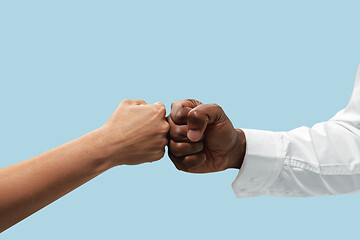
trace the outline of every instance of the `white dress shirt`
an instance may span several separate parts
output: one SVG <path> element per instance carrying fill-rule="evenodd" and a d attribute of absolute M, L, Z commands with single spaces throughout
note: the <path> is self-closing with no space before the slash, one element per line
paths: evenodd
<path fill-rule="evenodd" d="M 243 164 L 232 186 L 237 197 L 247 197 L 265 195 L 288 197 L 304 197 L 326 195 L 350 194 L 360 192 L 360 65 L 356 77 L 353 92 L 348 106 L 339 112 L 327 122 L 318 123 L 311 128 L 303 127 L 287 132 L 277 132 L 243 129 L 245 133 L 247 142 L 247 149 Z"/>

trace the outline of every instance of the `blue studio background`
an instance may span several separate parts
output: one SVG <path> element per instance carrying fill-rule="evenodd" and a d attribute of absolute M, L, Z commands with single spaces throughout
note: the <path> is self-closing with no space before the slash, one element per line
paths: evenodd
<path fill-rule="evenodd" d="M 4 167 L 34 156 L 80 136 L 101 126 L 124 98 L 144 99 L 149 103 L 164 102 L 169 112 L 171 102 L 176 99 L 195 98 L 207 103 L 217 103 L 222 106 L 236 127 L 283 131 L 327 120 L 346 105 L 352 90 L 356 70 L 360 61 L 359 1 L 267 1 L 263 0 L 247 1 L 134 1 L 0 1 L 0 167 Z M 203 175 L 193 175 L 177 171 L 167 156 L 159 162 L 137 166 L 120 166 L 105 173 L 1 234 L 0 238 L 8 240 L 29 239 L 267 239 L 275 238 L 280 239 L 358 239 L 358 223 L 360 195 L 290 199 L 264 196 L 258 198 L 236 199 L 230 186 L 237 174 L 235 170 Z"/>

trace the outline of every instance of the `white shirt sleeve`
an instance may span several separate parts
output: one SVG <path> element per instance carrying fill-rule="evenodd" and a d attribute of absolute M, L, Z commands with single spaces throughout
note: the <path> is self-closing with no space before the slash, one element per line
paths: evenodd
<path fill-rule="evenodd" d="M 356 77 L 353 92 L 348 106 L 339 112 L 329 121 L 316 124 L 311 128 L 303 127 L 287 132 L 275 132 L 244 129 L 247 143 L 247 149 L 243 164 L 232 186 L 237 197 L 248 197 L 266 195 L 289 197 L 301 197 L 348 194 L 360 192 L 360 65 Z"/>

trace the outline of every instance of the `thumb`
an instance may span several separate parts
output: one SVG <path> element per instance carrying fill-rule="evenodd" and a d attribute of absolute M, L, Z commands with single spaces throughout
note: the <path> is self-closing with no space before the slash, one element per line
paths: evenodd
<path fill-rule="evenodd" d="M 223 110 L 219 105 L 215 104 L 204 104 L 199 106 L 198 106 L 189 111 L 187 118 L 187 122 L 188 130 L 187 135 L 188 139 L 192 141 L 192 142 L 196 142 L 201 140 L 206 129 L 208 125 L 213 124 L 217 124 L 224 121 L 227 118 Z"/>

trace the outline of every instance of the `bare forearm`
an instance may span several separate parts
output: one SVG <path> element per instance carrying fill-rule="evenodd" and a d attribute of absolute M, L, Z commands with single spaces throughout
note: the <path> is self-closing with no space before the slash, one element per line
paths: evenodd
<path fill-rule="evenodd" d="M 0 170 L 0 231 L 3 231 L 13 225 L 73 190 L 101 173 L 112 167 L 111 162 L 106 159 L 106 150 L 102 145 L 102 137 L 100 132 L 97 130 L 54 149 L 35 157 Z"/>
<path fill-rule="evenodd" d="M 124 100 L 105 124 L 97 130 L 38 156 L 5 168 L 0 169 L 0 233 L 8 228 L 95 177 L 110 168 L 119 165 L 134 165 L 158 160 L 163 157 L 168 140 L 166 136 L 169 130 L 169 125 L 165 119 L 166 109 L 162 103 L 147 104 L 142 100 Z"/>

